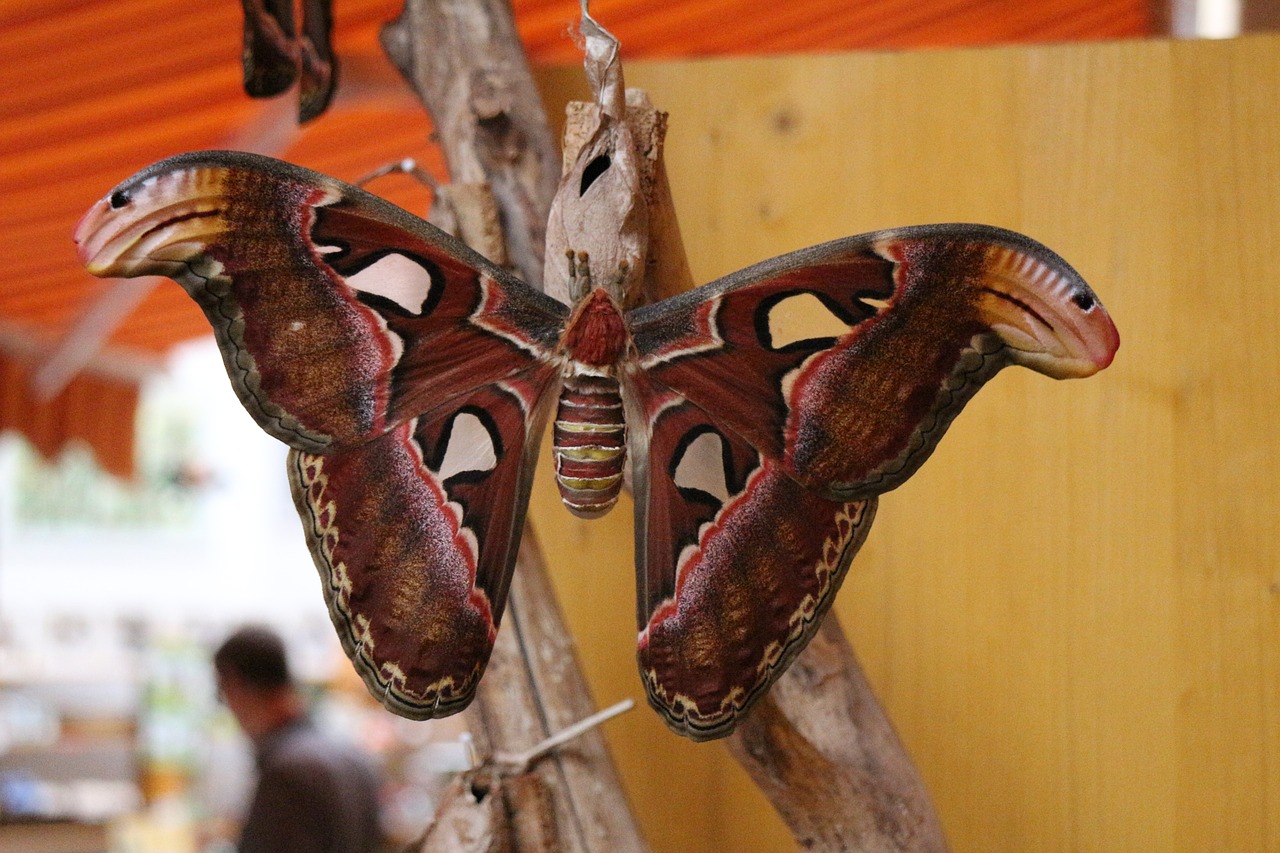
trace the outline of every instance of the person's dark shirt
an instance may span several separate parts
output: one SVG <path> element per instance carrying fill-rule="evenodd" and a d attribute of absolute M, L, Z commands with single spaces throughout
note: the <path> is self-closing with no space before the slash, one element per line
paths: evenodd
<path fill-rule="evenodd" d="M 379 839 L 376 773 L 367 759 L 355 749 L 330 740 L 320 734 L 308 720 L 301 718 L 269 734 L 257 747 L 258 782 L 241 834 L 238 853 L 370 853 L 378 847 Z"/>

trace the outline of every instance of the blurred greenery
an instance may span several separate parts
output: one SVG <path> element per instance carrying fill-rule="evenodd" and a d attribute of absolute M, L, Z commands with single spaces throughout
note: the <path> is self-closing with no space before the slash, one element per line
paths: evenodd
<path fill-rule="evenodd" d="M 45 460 L 27 442 L 19 442 L 13 473 L 14 522 L 22 527 L 37 528 L 182 529 L 195 520 L 201 488 L 209 484 L 209 476 L 199 461 L 195 415 L 178 399 L 162 394 L 145 395 L 137 416 L 136 473 L 132 480 L 123 480 L 102 470 L 87 447 L 72 444 L 56 460 Z"/>

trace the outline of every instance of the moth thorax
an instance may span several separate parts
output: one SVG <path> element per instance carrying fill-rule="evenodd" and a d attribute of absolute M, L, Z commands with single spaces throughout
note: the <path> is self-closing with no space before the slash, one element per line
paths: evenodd
<path fill-rule="evenodd" d="M 572 360 L 593 367 L 601 368 L 615 364 L 626 345 L 627 338 L 623 319 L 616 305 L 602 288 L 597 288 L 582 299 L 571 318 L 562 338 L 561 345 Z"/>
<path fill-rule="evenodd" d="M 625 427 L 622 402 L 617 382 L 608 377 L 577 373 L 567 377 L 561 389 L 554 429 L 554 452 L 557 482 L 563 502 L 570 511 L 581 517 L 597 517 L 615 505 L 622 483 L 622 475 L 625 458 Z"/>

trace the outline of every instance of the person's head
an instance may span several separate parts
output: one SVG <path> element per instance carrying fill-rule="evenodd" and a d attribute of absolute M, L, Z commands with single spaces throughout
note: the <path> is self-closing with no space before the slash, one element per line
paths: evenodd
<path fill-rule="evenodd" d="M 283 642 L 274 630 L 261 626 L 246 626 L 232 633 L 216 651 L 213 658 L 220 694 L 247 735 L 256 740 L 302 713 L 301 701 L 294 687 Z"/>

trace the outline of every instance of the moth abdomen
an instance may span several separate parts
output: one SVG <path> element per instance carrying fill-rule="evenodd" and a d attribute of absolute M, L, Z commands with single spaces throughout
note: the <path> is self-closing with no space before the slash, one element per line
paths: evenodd
<path fill-rule="evenodd" d="M 622 402 L 617 382 L 609 377 L 574 373 L 566 379 L 561 391 L 554 428 L 554 452 L 557 482 L 563 502 L 570 511 L 582 517 L 598 517 L 614 505 L 622 485 L 626 435 Z"/>

